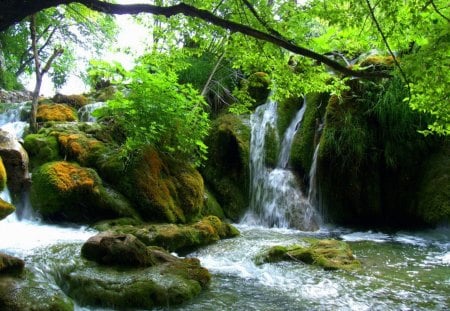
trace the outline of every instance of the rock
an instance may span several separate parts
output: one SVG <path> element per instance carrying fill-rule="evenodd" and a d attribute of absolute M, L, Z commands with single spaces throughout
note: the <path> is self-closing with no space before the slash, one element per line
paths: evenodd
<path fill-rule="evenodd" d="M 154 264 L 150 259 L 149 253 L 145 244 L 144 244 L 134 236 L 130 234 L 117 234 L 109 232 L 103 232 L 90 238 L 83 245 L 81 252 L 82 256 L 89 260 L 95 261 L 98 263 L 108 265 L 135 266 L 150 266 Z"/>
<path fill-rule="evenodd" d="M 174 223 L 184 223 L 196 218 L 201 214 L 204 200 L 204 188 L 203 179 L 197 170 L 188 164 L 165 157 L 153 149 L 147 149 L 133 158 L 126 166 L 122 158 L 116 153 L 105 153 L 99 159 L 97 166 L 101 175 L 107 181 L 113 184 L 133 202 L 140 213 L 145 220 L 169 222 Z"/>
<path fill-rule="evenodd" d="M 49 284 L 47 280 L 43 280 L 35 276 L 31 271 L 27 271 L 21 278 L 15 278 L 8 276 L 0 276 L 0 310 L 11 311 L 73 311 L 74 307 L 73 302 L 59 289 Z"/>
<path fill-rule="evenodd" d="M 88 99 L 83 95 L 65 95 L 58 93 L 52 98 L 53 102 L 66 104 L 76 109 L 78 109 L 84 106 L 88 103 Z"/>
<path fill-rule="evenodd" d="M 56 267 L 58 277 L 56 281 L 66 294 L 75 300 L 79 306 L 109 308 L 117 310 L 140 309 L 151 309 L 157 306 L 170 306 L 184 302 L 191 299 L 200 293 L 202 289 L 208 287 L 211 277 L 207 269 L 201 267 L 199 260 L 194 258 L 179 258 L 157 248 L 147 247 L 150 260 L 155 264 L 144 267 L 100 265 L 92 261 L 84 260 L 74 254 L 67 262 Z M 59 249 L 60 253 L 69 254 L 70 248 Z"/>
<path fill-rule="evenodd" d="M 1 191 L 6 187 L 7 179 L 7 175 L 6 170 L 4 166 L 2 158 L 0 156 L 0 191 Z"/>
<path fill-rule="evenodd" d="M 28 91 L 7 91 L 3 89 L 0 88 L 0 102 L 3 103 L 14 103 L 27 101 L 31 100 L 32 96 L 32 92 Z"/>
<path fill-rule="evenodd" d="M 29 162 L 28 155 L 26 151 L 18 141 L 10 134 L 4 131 L 0 130 L 0 157 L 2 158 L 8 177 L 8 185 L 11 192 L 15 193 L 19 193 L 28 187 L 29 183 L 28 162 Z"/>
<path fill-rule="evenodd" d="M 30 134 L 25 137 L 24 142 L 24 147 L 28 153 L 30 160 L 30 170 L 31 170 L 45 163 L 55 161 L 61 159 L 59 152 L 59 145 L 57 140 L 55 136 L 42 134 Z"/>
<path fill-rule="evenodd" d="M 244 124 L 243 120 L 236 115 L 226 114 L 217 118 L 213 123 L 209 134 L 206 140 L 209 152 L 208 159 L 201 171 L 210 190 L 214 195 L 227 217 L 235 221 L 237 221 L 249 205 L 249 161 L 250 129 L 248 125 Z"/>
<path fill-rule="evenodd" d="M 305 246 L 298 245 L 284 246 L 274 246 L 256 258 L 256 262 L 259 264 L 283 261 L 299 261 L 306 264 L 319 266 L 327 270 L 336 270 L 340 269 L 345 270 L 354 270 L 360 268 L 361 264 L 353 255 L 349 245 L 345 242 L 332 239 L 319 240 L 315 239 L 309 239 L 305 241 L 309 245 Z"/>
<path fill-rule="evenodd" d="M 187 251 L 216 242 L 222 238 L 228 238 L 238 236 L 239 232 L 234 226 L 225 223 L 215 216 L 208 216 L 195 223 L 190 225 L 162 224 L 123 225 L 111 226 L 106 222 L 100 223 L 94 227 L 99 230 L 108 230 L 120 234 L 131 234 L 135 236 L 146 245 L 151 246 L 158 246 L 170 251 Z"/>
<path fill-rule="evenodd" d="M 242 88 L 248 92 L 249 94 L 255 101 L 253 108 L 255 108 L 260 105 L 265 103 L 270 93 L 270 86 L 271 80 L 268 74 L 264 72 L 255 72 L 248 77 L 248 79 L 244 80 L 243 79 Z"/>
<path fill-rule="evenodd" d="M 5 254 L 1 253 L 0 254 L 0 274 L 12 274 L 21 273 L 25 267 L 25 263 L 22 259 Z"/>
<path fill-rule="evenodd" d="M 97 174 L 93 169 L 82 167 L 76 164 L 63 161 L 46 163 L 35 170 L 33 174 L 30 198 L 33 208 L 41 214 L 44 218 L 52 220 L 60 221 L 85 222 L 89 223 L 103 219 L 108 219 L 122 217 L 140 218 L 124 197 L 112 190 L 104 187 L 101 180 Z"/>
<path fill-rule="evenodd" d="M 67 105 L 63 104 L 42 104 L 38 106 L 36 118 L 37 122 L 60 121 L 76 121 L 78 118 L 76 111 L 72 108 Z"/>
<path fill-rule="evenodd" d="M 5 218 L 9 215 L 13 213 L 15 211 L 15 207 L 11 204 L 7 202 L 2 199 L 0 199 L 0 220 Z"/>

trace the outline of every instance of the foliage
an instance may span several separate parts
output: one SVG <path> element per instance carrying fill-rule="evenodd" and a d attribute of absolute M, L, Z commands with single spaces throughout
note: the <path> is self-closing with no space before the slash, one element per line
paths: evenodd
<path fill-rule="evenodd" d="M 108 102 L 108 108 L 102 111 L 104 115 L 109 114 L 119 122 L 126 131 L 127 137 L 124 149 L 127 155 L 151 145 L 163 152 L 185 159 L 199 166 L 206 157 L 207 148 L 203 141 L 208 131 L 209 125 L 208 115 L 204 110 L 206 104 L 204 100 L 192 86 L 178 83 L 178 77 L 176 71 L 180 68 L 171 68 L 171 63 L 161 55 L 152 55 L 144 58 L 132 71 L 122 71 L 123 79 L 119 79 L 124 85 L 124 90 L 116 93 L 115 99 Z M 110 72 L 117 72 L 117 66 L 111 65 Z"/>

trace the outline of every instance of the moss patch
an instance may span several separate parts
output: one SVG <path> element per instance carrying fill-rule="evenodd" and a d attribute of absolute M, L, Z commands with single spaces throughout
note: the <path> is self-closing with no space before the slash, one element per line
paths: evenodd
<path fill-rule="evenodd" d="M 53 102 L 58 103 L 63 103 L 75 108 L 78 109 L 84 106 L 88 103 L 88 99 L 83 95 L 70 95 L 56 94 L 53 98 Z"/>
<path fill-rule="evenodd" d="M 42 134 L 30 134 L 25 137 L 24 142 L 24 147 L 28 153 L 30 160 L 30 168 L 31 170 L 45 163 L 61 159 L 59 152 L 59 146 L 56 137 Z"/>
<path fill-rule="evenodd" d="M 319 266 L 327 270 L 336 270 L 340 269 L 345 270 L 354 270 L 360 268 L 361 264 L 353 255 L 349 245 L 345 242 L 332 239 L 321 240 L 313 239 L 306 240 L 307 246 L 296 245 L 286 246 L 275 246 L 271 248 L 257 258 L 257 263 L 288 261 L 300 261 L 306 264 Z"/>
<path fill-rule="evenodd" d="M 57 121 L 75 121 L 78 119 L 76 111 L 72 108 L 66 105 L 62 104 L 42 104 L 38 106 L 38 108 L 36 119 L 38 122 Z"/>
<path fill-rule="evenodd" d="M 13 213 L 15 210 L 15 206 L 1 199 L 0 200 L 0 220 L 5 218 L 9 215 Z"/>
<path fill-rule="evenodd" d="M 1 191 L 6 187 L 7 179 L 7 175 L 5 167 L 3 163 L 3 161 L 1 157 L 0 158 L 0 191 Z"/>

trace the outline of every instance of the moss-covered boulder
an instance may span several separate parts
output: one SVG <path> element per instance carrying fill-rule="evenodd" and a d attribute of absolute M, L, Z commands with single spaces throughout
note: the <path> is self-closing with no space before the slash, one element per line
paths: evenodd
<path fill-rule="evenodd" d="M 417 196 L 417 212 L 423 221 L 429 225 L 448 225 L 450 222 L 450 142 L 448 139 L 443 148 L 438 152 L 434 154 L 425 161 L 423 168 L 423 174 Z"/>
<path fill-rule="evenodd" d="M 248 206 L 249 202 L 249 159 L 250 137 L 250 129 L 248 124 L 239 116 L 229 114 L 225 114 L 218 117 L 213 123 L 209 135 L 206 140 L 209 150 L 209 156 L 207 161 L 202 169 L 202 173 L 209 188 L 214 195 L 221 206 L 226 216 L 233 220 L 238 220 Z"/>
<path fill-rule="evenodd" d="M 90 223 L 102 219 L 106 219 L 118 217 L 138 217 L 137 213 L 123 197 L 112 190 L 107 190 L 103 185 L 101 180 L 97 174 L 93 169 L 82 167 L 76 164 L 63 161 L 46 163 L 34 171 L 32 178 L 32 184 L 30 197 L 33 208 L 40 213 L 43 217 L 48 219 Z"/>
<path fill-rule="evenodd" d="M 150 246 L 158 246 L 170 251 L 187 251 L 216 242 L 220 239 L 238 236 L 239 232 L 234 226 L 223 222 L 218 218 L 214 216 L 208 216 L 195 223 L 190 225 L 162 224 L 123 225 L 111 225 L 108 221 L 97 224 L 95 228 L 99 230 L 107 230 L 119 234 L 131 234 L 137 237 L 144 244 Z"/>
<path fill-rule="evenodd" d="M 206 216 L 210 215 L 218 217 L 220 219 L 224 219 L 225 215 L 223 210 L 221 206 L 217 201 L 217 200 L 213 194 L 207 189 L 205 189 L 204 204 L 204 206 L 202 212 L 202 216 Z"/>
<path fill-rule="evenodd" d="M 139 153 L 125 165 L 124 160 L 117 154 L 111 153 L 102 155 L 97 164 L 100 174 L 108 181 L 113 184 L 133 202 L 145 220 L 155 220 L 175 223 L 191 221 L 199 217 L 203 208 L 204 198 L 204 188 L 203 179 L 197 170 L 187 163 L 174 160 L 159 153 L 154 149 L 148 149 Z"/>
<path fill-rule="evenodd" d="M 59 144 L 61 152 L 66 158 L 74 160 L 84 166 L 94 166 L 98 157 L 107 149 L 104 143 L 93 137 L 88 136 L 86 133 L 81 132 L 71 133 L 67 133 L 61 132 L 57 134 L 56 133 Z"/>
<path fill-rule="evenodd" d="M 41 277 L 36 276 L 34 272 L 27 270 L 19 277 L 12 277 L 8 275 L 0 275 L 0 310 L 11 311 L 74 311 L 74 306 L 72 300 L 67 297 L 62 291 Z"/>
<path fill-rule="evenodd" d="M 265 103 L 270 93 L 269 87 L 271 82 L 271 80 L 268 74 L 264 72 L 255 72 L 249 76 L 246 80 L 243 80 L 242 88 L 248 92 L 249 94 L 255 101 L 253 108 Z"/>
<path fill-rule="evenodd" d="M 15 257 L 2 253 L 0 253 L 0 275 L 7 274 L 13 274 L 13 275 L 21 273 L 24 269 L 25 265 L 25 263 L 22 259 Z"/>
<path fill-rule="evenodd" d="M 5 167 L 3 163 L 3 161 L 1 157 L 0 158 L 0 191 L 1 191 L 6 187 L 7 179 L 7 175 Z"/>
<path fill-rule="evenodd" d="M 353 255 L 350 246 L 345 242 L 332 239 L 319 240 L 315 239 L 309 239 L 304 241 L 307 245 L 276 246 L 272 247 L 259 256 L 256 260 L 258 264 L 285 261 L 299 261 L 306 264 L 315 265 L 323 268 L 326 270 L 336 270 L 340 269 L 347 270 L 354 270 L 360 268 L 361 264 Z"/>
<path fill-rule="evenodd" d="M 154 307 L 179 304 L 187 301 L 198 295 L 209 284 L 211 277 L 207 269 L 201 267 L 199 260 L 195 258 L 178 258 L 161 249 L 152 247 L 147 247 L 142 249 L 148 252 L 151 263 L 144 266 L 123 265 L 114 262 L 110 265 L 100 264 L 94 261 L 89 261 L 76 256 L 70 261 L 57 267 L 56 282 L 78 305 L 89 307 L 100 307 L 124 310 L 129 309 L 150 309 Z M 67 248 L 59 251 L 67 253 Z M 119 254 L 113 257 L 118 258 Z"/>
<path fill-rule="evenodd" d="M 61 159 L 59 151 L 59 145 L 57 140 L 55 136 L 42 134 L 30 134 L 25 137 L 24 142 L 24 147 L 28 154 L 30 158 L 30 170 L 31 170 L 45 163 L 55 161 Z"/>
<path fill-rule="evenodd" d="M 88 103 L 88 100 L 86 96 L 78 94 L 70 95 L 65 95 L 58 93 L 51 99 L 56 103 L 61 103 L 66 104 L 76 109 L 78 109 L 84 106 Z"/>
<path fill-rule="evenodd" d="M 63 104 L 42 104 L 38 106 L 36 118 L 37 122 L 60 121 L 75 121 L 78 119 L 76 111 L 72 108 L 67 105 Z"/>
<path fill-rule="evenodd" d="M 9 215 L 13 213 L 15 210 L 15 206 L 7 202 L 0 198 L 0 220 L 5 218 Z"/>

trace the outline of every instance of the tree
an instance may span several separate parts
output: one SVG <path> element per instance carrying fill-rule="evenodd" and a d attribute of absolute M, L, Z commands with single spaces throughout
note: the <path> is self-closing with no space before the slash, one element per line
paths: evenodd
<path fill-rule="evenodd" d="M 449 77 L 449 24 L 450 8 L 445 0 L 409 0 L 393 2 L 388 0 L 358 0 L 354 1 L 342 0 L 333 1 L 313 0 L 300 4 L 295 1 L 265 1 L 252 0 L 216 1 L 189 1 L 189 4 L 158 1 L 158 5 L 141 4 L 120 5 L 98 0 L 43 0 L 30 3 L 24 0 L 14 1 L 5 1 L 0 4 L 0 31 L 24 18 L 31 13 L 60 4 L 79 3 L 97 11 L 109 14 L 129 14 L 148 13 L 170 19 L 181 25 L 195 27 L 199 21 L 208 23 L 208 29 L 222 29 L 230 38 L 226 55 L 239 55 L 233 64 L 249 70 L 257 64 L 269 69 L 277 82 L 278 89 L 285 92 L 284 97 L 294 93 L 306 93 L 314 90 L 337 92 L 346 86 L 335 74 L 329 74 L 330 69 L 348 78 L 385 78 L 394 75 L 401 76 L 410 93 L 406 100 L 412 107 L 434 117 L 434 123 L 430 124 L 429 131 L 441 134 L 450 135 L 449 105 L 450 91 L 447 86 Z M 376 49 L 382 55 L 387 49 L 395 61 L 396 69 L 393 73 L 367 68 L 355 68 L 343 61 L 358 56 L 371 49 Z M 290 53 L 301 55 L 294 60 L 302 71 L 294 80 L 290 69 L 286 65 Z M 188 23 L 181 19 L 180 14 L 191 18 Z M 428 60 L 425 68 L 422 59 L 425 55 Z M 425 69 L 426 75 L 420 74 Z"/>

